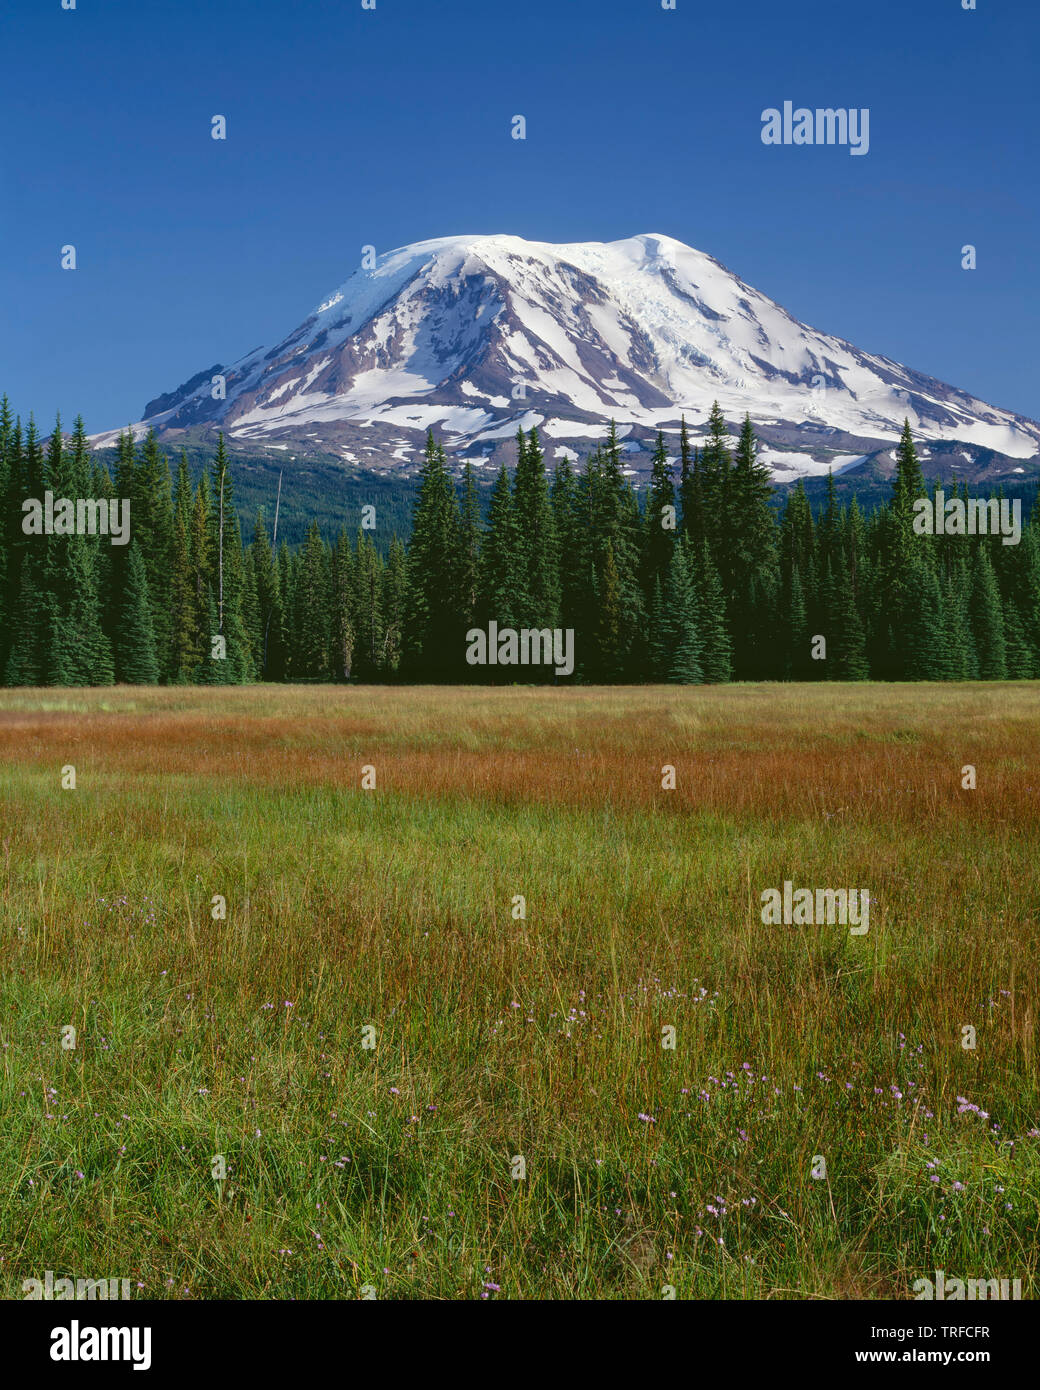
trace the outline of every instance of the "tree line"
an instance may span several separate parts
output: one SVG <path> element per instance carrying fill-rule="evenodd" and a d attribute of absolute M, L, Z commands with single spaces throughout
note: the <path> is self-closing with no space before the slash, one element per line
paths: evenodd
<path fill-rule="evenodd" d="M 275 545 L 262 509 L 245 544 L 222 435 L 210 467 L 193 482 L 183 454 L 174 476 L 154 434 L 120 437 L 112 469 L 91 452 L 81 418 L 67 437 L 59 422 L 45 441 L 32 421 L 23 429 L 4 398 L 0 410 L 0 679 L 5 685 L 195 684 L 271 681 L 552 681 L 552 668 L 467 666 L 465 634 L 475 628 L 573 629 L 577 681 L 715 683 L 733 680 L 935 680 L 1040 678 L 1040 508 L 1035 507 L 1017 546 L 987 536 L 917 535 L 913 527 L 913 502 L 929 495 L 908 423 L 903 428 L 891 498 L 869 514 L 838 502 L 832 477 L 816 514 L 799 482 L 778 514 L 749 417 L 734 442 L 716 404 L 702 446 L 694 448 L 684 422 L 673 462 L 659 433 L 648 486 L 641 494 L 631 485 L 616 430 L 577 467 L 565 457 L 548 474 L 537 430 L 519 431 L 517 468 L 499 470 L 485 510 L 471 465 L 454 481 L 442 446 L 429 434 L 408 543 L 395 536 L 380 550 L 368 529 L 326 540 L 314 522 L 301 546 Z M 101 534 L 25 535 L 22 502 L 49 492 L 57 498 L 130 499 L 131 540 L 120 547 Z"/>

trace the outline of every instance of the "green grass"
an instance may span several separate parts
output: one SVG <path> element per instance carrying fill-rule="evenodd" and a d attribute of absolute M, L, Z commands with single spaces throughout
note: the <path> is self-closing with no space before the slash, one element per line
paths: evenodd
<path fill-rule="evenodd" d="M 330 690 L 11 692 L 0 693 L 0 905 L 2 909 L 0 1294 L 17 1298 L 27 1277 L 131 1277 L 141 1297 L 238 1298 L 386 1298 L 660 1298 L 667 1284 L 682 1298 L 904 1298 L 918 1276 L 1021 1278 L 1031 1297 L 1040 1249 L 1040 1109 L 1035 1034 L 1040 928 L 1040 696 L 1033 686 L 743 687 L 713 690 Z M 759 894 L 783 883 L 870 889 L 870 929 L 762 926 Z M 960 767 L 978 766 L 979 791 L 960 791 Z M 377 766 L 377 791 L 360 791 L 361 764 Z M 678 767 L 677 792 L 659 789 L 664 763 Z M 78 789 L 60 790 L 60 766 L 72 762 Z M 213 894 L 227 898 L 227 920 L 212 919 Z M 978 1029 L 975 1050 L 960 1046 L 963 1025 Z M 826 1158 L 827 1179 L 813 1179 L 813 1155 Z M 61 1048 L 66 1024 L 78 1030 L 75 1050 Z"/>

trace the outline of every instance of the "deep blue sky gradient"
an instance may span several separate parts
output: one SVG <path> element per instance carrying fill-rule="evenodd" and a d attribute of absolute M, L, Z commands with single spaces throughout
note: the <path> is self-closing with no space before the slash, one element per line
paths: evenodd
<path fill-rule="evenodd" d="M 679 0 L 671 13 L 656 0 L 378 0 L 374 13 L 352 0 L 82 0 L 68 13 L 57 0 L 5 0 L 0 12 L 0 389 L 44 424 L 82 411 L 91 432 L 139 419 L 145 401 L 203 369 L 278 340 L 357 266 L 363 244 L 382 251 L 431 236 L 498 231 L 546 241 L 610 240 L 648 231 L 667 233 L 710 253 L 804 321 L 1035 418 L 1040 416 L 1038 177 L 1040 6 L 1036 0 L 980 0 L 974 13 L 952 0 Z M 871 150 L 864 158 L 840 148 L 764 147 L 760 112 L 787 99 L 804 106 L 869 107 Z M 59 247 L 76 244 L 80 268 L 60 270 Z M 977 245 L 979 269 L 960 269 L 960 247 Z M 228 141 L 210 139 L 210 117 L 227 116 Z M 527 142 L 509 138 L 513 114 L 527 116 Z"/>

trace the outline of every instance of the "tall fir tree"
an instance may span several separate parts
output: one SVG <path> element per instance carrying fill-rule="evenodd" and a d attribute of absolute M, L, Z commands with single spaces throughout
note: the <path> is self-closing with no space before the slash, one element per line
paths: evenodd
<path fill-rule="evenodd" d="M 169 581 L 169 660 L 168 675 L 171 682 L 177 684 L 191 684 L 196 677 L 202 658 L 201 636 L 195 578 L 191 552 L 192 492 L 186 457 L 182 454 L 178 471 L 174 505 L 172 553 Z"/>
<path fill-rule="evenodd" d="M 459 532 L 459 566 L 458 583 L 461 622 L 467 630 L 475 620 L 480 573 L 481 509 L 471 461 L 465 460 Z"/>
<path fill-rule="evenodd" d="M 329 646 L 331 673 L 336 681 L 349 680 L 355 673 L 355 660 L 358 644 L 358 630 L 355 556 L 345 528 L 341 528 L 332 552 L 330 575 L 330 607 Z"/>
<path fill-rule="evenodd" d="M 380 667 L 385 678 L 390 679 L 396 676 L 401 666 L 404 622 L 407 593 L 407 561 L 404 547 L 396 534 L 392 537 L 383 574 L 382 610 L 383 614 L 383 649 Z"/>
<path fill-rule="evenodd" d="M 600 681 L 615 682 L 622 678 L 625 670 L 627 651 L 624 635 L 624 622 L 621 584 L 615 559 L 612 541 L 608 540 L 603 554 L 597 588 L 599 599 L 599 611 L 595 634 L 595 673 Z"/>
<path fill-rule="evenodd" d="M 360 531 L 357 538 L 354 581 L 356 645 L 355 666 L 358 679 L 371 681 L 380 674 L 384 634 L 382 608 L 382 562 L 369 535 Z"/>
<path fill-rule="evenodd" d="M 704 678 L 700 662 L 701 642 L 697 627 L 697 602 L 688 542 L 684 539 L 682 543 L 674 548 L 669 567 L 665 595 L 667 662 L 666 678 L 669 682 L 685 684 L 698 683 Z"/>
<path fill-rule="evenodd" d="M 721 582 L 706 541 L 702 542 L 699 555 L 694 553 L 694 569 L 697 597 L 697 627 L 700 639 L 700 661 L 704 682 L 713 684 L 728 682 L 732 676 L 732 650 L 726 622 L 725 606 Z"/>
<path fill-rule="evenodd" d="M 837 577 L 831 627 L 834 678 L 843 681 L 861 681 L 869 678 L 869 664 L 867 659 L 865 633 L 853 590 L 850 569 L 842 564 Z"/>
<path fill-rule="evenodd" d="M 295 580 L 290 629 L 290 642 L 292 653 L 292 671 L 295 679 L 328 680 L 331 674 L 328 618 L 331 588 L 330 557 L 316 521 L 311 523 L 298 559 L 298 570 Z"/>
<path fill-rule="evenodd" d="M 978 678 L 982 680 L 1003 680 L 1007 678 L 1006 655 L 1003 614 L 998 587 L 986 544 L 984 539 L 977 546 L 974 557 L 970 617 L 978 664 Z"/>
<path fill-rule="evenodd" d="M 223 679 L 218 683 L 237 684 L 253 679 L 252 654 L 245 613 L 245 569 L 240 524 L 235 506 L 233 485 L 223 432 L 219 432 L 217 447 L 211 471 L 212 507 L 211 514 L 210 556 L 214 571 L 214 594 L 217 606 L 217 633 L 225 638 L 226 657 L 220 667 Z"/>
<path fill-rule="evenodd" d="M 676 503 L 674 482 L 665 444 L 663 433 L 658 431 L 651 467 L 644 522 L 640 570 L 641 587 L 648 603 L 651 599 L 655 583 L 668 575 L 672 559 L 676 536 Z"/>
<path fill-rule="evenodd" d="M 458 498 L 446 465 L 443 448 L 429 431 L 409 542 L 407 571 L 408 595 L 406 606 L 403 659 L 412 678 L 439 682 L 459 678 L 464 668 L 464 631 L 457 561 L 459 551 L 460 513 Z"/>
<path fill-rule="evenodd" d="M 150 429 L 143 443 L 138 464 L 134 470 L 130 499 L 131 532 L 144 563 L 150 598 L 152 623 L 161 678 L 168 681 L 173 676 L 173 628 L 169 586 L 173 562 L 174 528 L 170 470 L 166 457 L 161 453 L 154 429 Z"/>
<path fill-rule="evenodd" d="M 42 500 L 46 491 L 44 453 L 34 420 L 31 415 L 25 432 L 24 447 L 18 454 L 17 514 L 18 534 L 9 554 L 9 598 L 10 630 L 5 661 L 4 682 L 9 685 L 38 685 L 44 683 L 48 667 L 47 646 L 55 617 L 46 586 L 45 542 L 42 536 L 26 535 L 23 530 L 23 499 Z"/>
<path fill-rule="evenodd" d="M 213 667 L 211 663 L 212 637 L 218 630 L 218 617 L 213 595 L 216 575 L 213 559 L 212 537 L 213 523 L 208 479 L 204 471 L 199 478 L 193 497 L 190 517 L 189 548 L 194 617 L 191 627 L 197 659 L 196 669 L 191 673 L 192 680 L 213 684 Z"/>
<path fill-rule="evenodd" d="M 737 679 L 759 679 L 775 667 L 776 615 L 779 585 L 779 573 L 776 549 L 776 527 L 770 503 L 773 491 L 768 465 L 758 458 L 758 448 L 749 415 L 745 416 L 729 475 L 726 568 L 729 586 L 726 595 L 728 627 L 733 639 L 734 672 Z"/>
<path fill-rule="evenodd" d="M 522 597 L 522 586 L 519 532 L 508 471 L 503 464 L 491 491 L 487 528 L 483 536 L 479 562 L 476 612 L 478 625 L 483 627 L 493 620 L 502 628 L 519 626 Z"/>
<path fill-rule="evenodd" d="M 122 683 L 135 684 L 156 684 L 159 678 L 159 665 L 156 651 L 145 565 L 136 541 L 131 540 L 128 549 L 125 586 L 120 598 L 115 653 L 117 679 Z"/>
<path fill-rule="evenodd" d="M 532 428 L 526 441 L 521 429 L 518 436 L 518 461 L 513 483 L 513 508 L 517 532 L 518 624 L 530 627 L 556 627 L 559 619 L 560 594 L 559 563 L 554 521 L 543 455 L 536 428 Z"/>

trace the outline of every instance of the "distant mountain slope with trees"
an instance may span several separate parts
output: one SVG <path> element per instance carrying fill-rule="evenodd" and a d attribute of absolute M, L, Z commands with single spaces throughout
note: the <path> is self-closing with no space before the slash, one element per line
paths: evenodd
<path fill-rule="evenodd" d="M 815 512 L 800 482 L 779 507 L 748 418 L 735 442 L 717 405 L 702 449 L 692 448 L 684 427 L 674 465 L 659 436 L 649 486 L 641 497 L 626 476 L 616 431 L 577 468 L 565 458 L 548 475 L 537 431 L 519 435 L 517 469 L 499 471 L 486 506 L 469 465 L 456 484 L 440 444 L 429 436 L 408 537 L 388 533 L 388 524 L 326 538 L 315 521 L 295 548 L 272 536 L 274 518 L 261 507 L 246 543 L 222 436 L 211 466 L 194 480 L 184 456 L 172 470 L 155 437 L 121 436 L 112 470 L 90 450 L 81 419 L 67 437 L 58 424 L 48 440 L 14 418 L 5 397 L 0 412 L 0 678 L 5 685 L 101 685 L 109 683 L 239 683 L 253 681 L 553 681 L 552 668 L 467 666 L 465 633 L 475 626 L 575 630 L 576 681 L 716 683 L 734 680 L 987 680 L 1040 678 L 1040 523 L 1035 505 L 1017 546 L 987 536 L 917 536 L 912 526 L 914 500 L 929 495 L 908 424 L 903 430 L 891 496 L 868 513 L 840 501 L 832 478 Z M 22 503 L 49 491 L 56 497 L 130 500 L 131 540 L 125 547 L 98 535 L 25 535 Z"/>

